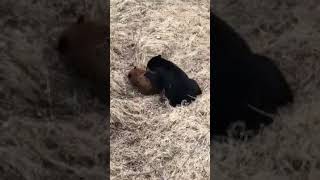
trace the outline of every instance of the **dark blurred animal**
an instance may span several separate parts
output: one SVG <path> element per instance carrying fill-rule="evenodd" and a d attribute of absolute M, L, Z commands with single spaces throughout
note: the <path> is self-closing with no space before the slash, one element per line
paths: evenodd
<path fill-rule="evenodd" d="M 211 128 L 212 136 L 226 136 L 233 125 L 237 122 L 241 122 L 245 125 L 239 132 L 250 132 L 257 133 L 261 126 L 270 125 L 273 121 L 273 115 L 277 112 L 278 108 L 293 102 L 293 94 L 289 86 L 284 77 L 272 60 L 264 56 L 253 53 L 248 44 L 228 24 L 211 12 L 210 24 L 211 34 L 210 51 L 211 55 L 211 72 L 210 76 L 211 80 Z"/>
<path fill-rule="evenodd" d="M 109 78 L 109 32 L 108 25 L 88 20 L 82 15 L 78 19 L 77 21 L 65 29 L 61 34 L 58 40 L 58 44 L 57 49 L 60 54 L 62 59 L 69 65 L 75 68 L 81 76 L 90 79 L 94 84 L 95 89 L 97 94 L 100 96 L 103 101 L 109 101 L 109 93 L 108 95 L 110 81 Z"/>

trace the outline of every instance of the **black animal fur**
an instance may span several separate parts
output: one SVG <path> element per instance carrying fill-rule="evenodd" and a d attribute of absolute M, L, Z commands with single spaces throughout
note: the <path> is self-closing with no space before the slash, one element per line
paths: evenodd
<path fill-rule="evenodd" d="M 187 103 L 191 103 L 196 97 L 202 93 L 200 88 L 198 84 L 195 80 L 189 78 L 186 73 L 173 63 L 161 57 L 161 54 L 150 59 L 147 65 L 147 71 L 145 75 L 148 79 L 149 78 L 153 86 L 160 90 L 164 90 L 164 95 L 168 98 L 170 106 L 176 106 L 182 103 L 182 101 L 186 101 Z"/>
<path fill-rule="evenodd" d="M 228 135 L 228 131 L 235 122 L 239 121 L 245 123 L 245 130 L 250 130 L 256 133 L 260 129 L 261 125 L 270 125 L 273 121 L 272 117 L 265 114 L 275 114 L 278 108 L 293 102 L 293 95 L 291 90 L 285 79 L 280 71 L 270 59 L 264 56 L 253 53 L 248 44 L 228 24 L 211 12 L 210 26 L 211 32 L 210 50 L 211 56 L 211 128 L 212 136 L 220 135 L 224 136 Z M 258 109 L 266 113 L 257 112 L 254 108 Z"/>

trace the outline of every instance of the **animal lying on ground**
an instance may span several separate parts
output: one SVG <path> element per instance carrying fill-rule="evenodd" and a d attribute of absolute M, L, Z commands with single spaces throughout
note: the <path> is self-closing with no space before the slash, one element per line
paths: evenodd
<path fill-rule="evenodd" d="M 211 127 L 212 137 L 217 136 L 227 136 L 230 129 L 237 122 L 241 122 L 245 125 L 244 129 L 238 131 L 257 133 L 261 126 L 270 125 L 273 121 L 272 115 L 276 113 L 279 108 L 293 102 L 293 94 L 289 86 L 284 77 L 272 60 L 267 57 L 260 55 L 254 53 L 246 42 L 227 23 L 211 12 L 210 24 L 211 34 L 210 50 L 211 56 L 211 97 Z M 235 137 L 239 135 L 234 132 Z"/>
<path fill-rule="evenodd" d="M 158 94 L 159 92 L 159 90 L 152 86 L 152 85 L 149 79 L 145 76 L 146 70 L 134 67 L 133 69 L 129 71 L 128 76 L 128 78 L 132 85 L 138 89 L 139 91 L 140 92 L 145 95 L 149 95 Z"/>
<path fill-rule="evenodd" d="M 57 49 L 60 54 L 63 61 L 67 64 L 76 69 L 81 76 L 90 79 L 93 83 L 96 90 L 97 95 L 105 102 L 109 102 L 109 95 L 108 93 L 110 81 L 108 75 L 109 77 L 109 36 L 108 25 L 100 23 L 86 19 L 82 14 L 77 21 L 65 29 L 61 34 L 58 40 L 58 44 Z"/>
<path fill-rule="evenodd" d="M 147 65 L 147 71 L 144 75 L 151 81 L 151 85 L 162 91 L 165 96 L 169 101 L 169 104 L 174 107 L 180 104 L 184 101 L 187 103 L 192 103 L 198 95 L 203 94 L 198 84 L 195 80 L 189 78 L 186 73 L 173 63 L 161 57 L 161 54 L 150 59 Z"/>

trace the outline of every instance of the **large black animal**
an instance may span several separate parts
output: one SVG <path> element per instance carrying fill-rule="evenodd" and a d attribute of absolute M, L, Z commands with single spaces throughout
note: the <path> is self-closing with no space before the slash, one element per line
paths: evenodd
<path fill-rule="evenodd" d="M 283 75 L 274 63 L 267 57 L 260 55 L 254 53 L 244 39 L 241 38 L 239 34 L 234 31 L 233 28 L 220 18 L 211 12 L 210 16 L 211 42 L 210 40 L 211 66 L 211 131 L 213 136 L 226 136 L 233 125 L 237 122 L 242 122 L 245 126 L 243 130 L 257 133 L 261 126 L 270 125 L 273 121 L 272 115 L 277 112 L 278 108 L 293 102 L 293 95 L 291 90 Z"/>
<path fill-rule="evenodd" d="M 147 71 L 145 75 L 151 82 L 152 86 L 164 92 L 164 94 L 167 98 L 169 100 L 169 104 L 174 107 L 180 104 L 184 101 L 187 103 L 190 103 L 195 100 L 196 97 L 202 93 L 201 89 L 196 81 L 188 77 L 186 73 L 182 70 L 175 64 L 161 57 L 161 54 L 150 59 L 147 65 Z"/>

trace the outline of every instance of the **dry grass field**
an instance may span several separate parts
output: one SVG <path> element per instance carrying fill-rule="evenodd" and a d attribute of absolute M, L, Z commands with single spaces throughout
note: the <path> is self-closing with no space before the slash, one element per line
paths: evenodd
<path fill-rule="evenodd" d="M 196 1 L 188 0 L 166 1 L 131 0 L 112 0 L 111 5 L 111 48 L 111 69 L 110 73 L 111 87 L 111 146 L 110 169 L 111 179 L 209 179 L 210 172 L 210 124 L 209 120 L 210 114 L 210 80 L 209 76 L 210 70 L 210 57 L 209 0 Z M 127 73 L 135 66 L 144 68 L 150 58 L 159 54 L 174 62 L 186 72 L 190 77 L 196 79 L 204 93 L 193 103 L 186 107 L 173 108 L 167 103 L 160 103 L 159 95 L 145 96 L 136 91 L 127 80 Z"/>
<path fill-rule="evenodd" d="M 284 74 L 295 93 L 296 101 L 293 106 L 282 109 L 274 124 L 266 129 L 254 139 L 248 142 L 213 143 L 213 159 L 209 159 L 210 133 L 210 114 L 209 105 L 210 99 L 209 0 L 194 1 L 190 0 L 162 1 L 134 0 L 115 0 L 110 3 L 111 17 L 110 81 L 111 103 L 111 146 L 110 169 L 111 179 L 209 179 L 210 174 L 212 179 L 261 180 L 317 180 L 320 175 L 320 91 L 320 3 L 316 0 L 215 0 L 213 8 L 216 13 L 231 24 L 249 43 L 254 51 L 272 57 Z M 61 63 L 54 48 L 58 36 L 62 29 L 74 21 L 79 14 L 85 13 L 100 21 L 104 21 L 106 1 L 70 0 L 66 1 L 22 0 L 18 1 L 2 0 L 0 4 L 0 144 L 0 179 L 7 180 L 20 179 L 24 180 L 91 179 L 106 179 L 106 156 L 106 107 L 92 95 L 90 85 Z M 139 93 L 130 85 L 126 76 L 129 70 L 135 66 L 144 67 L 150 57 L 160 54 L 178 65 L 192 78 L 198 81 L 203 93 L 195 102 L 186 107 L 173 108 L 160 102 L 158 95 L 146 96 Z M 213 166 L 211 173 L 209 168 L 210 160 Z"/>
<path fill-rule="evenodd" d="M 216 0 L 213 3 L 213 10 L 230 24 L 247 40 L 254 51 L 271 57 L 281 69 L 294 91 L 296 98 L 295 104 L 282 110 L 272 126 L 266 129 L 256 138 L 249 142 L 233 142 L 222 144 L 215 141 L 213 145 L 213 158 L 210 162 L 213 164 L 212 175 L 213 179 L 258 180 L 315 180 L 320 178 L 320 135 L 319 131 L 320 127 L 320 46 L 320 3 L 316 0 L 309 0 L 303 1 L 291 0 Z"/>
<path fill-rule="evenodd" d="M 0 39 L 0 150 L 0 180 L 56 180 L 63 179 L 67 180 L 92 179 L 106 179 L 106 118 L 105 113 L 106 107 L 95 99 L 91 92 L 90 87 L 62 63 L 54 49 L 57 38 L 62 29 L 75 21 L 79 14 L 89 14 L 95 19 L 105 21 L 103 15 L 106 11 L 107 4 L 102 0 L 96 1 L 60 0 L 56 1 L 34 0 L 22 0 L 18 1 L 2 0 L 0 4 L 0 26 L 1 30 Z"/>

